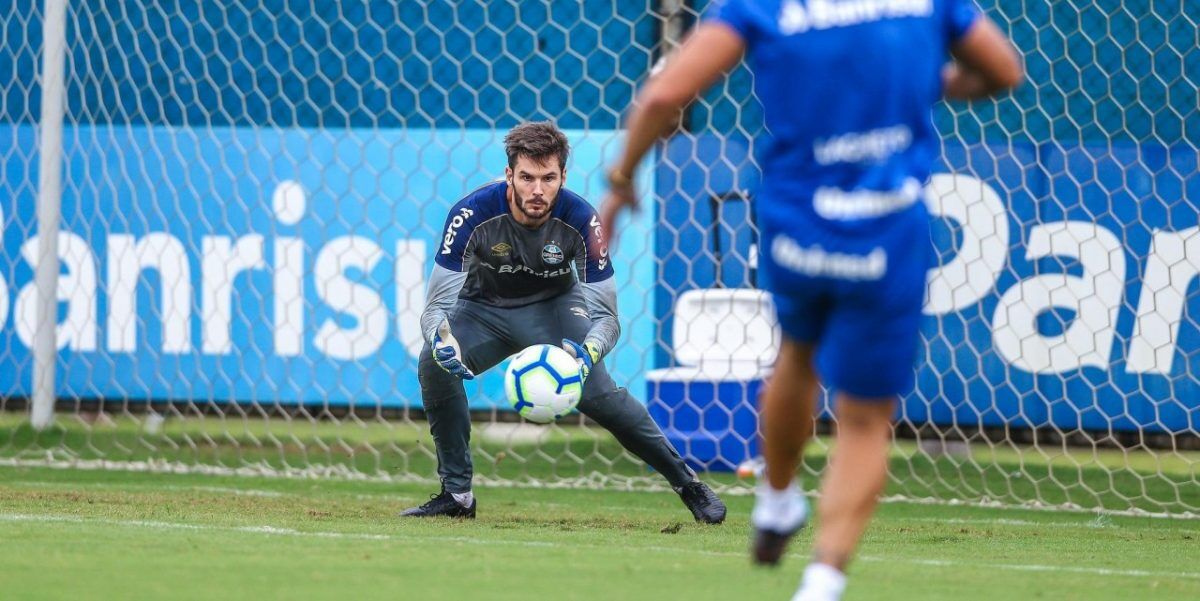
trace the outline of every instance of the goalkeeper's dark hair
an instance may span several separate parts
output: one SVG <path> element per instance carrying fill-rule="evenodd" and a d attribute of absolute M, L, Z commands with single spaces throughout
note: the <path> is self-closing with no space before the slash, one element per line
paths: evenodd
<path fill-rule="evenodd" d="M 509 169 L 515 168 L 519 156 L 524 156 L 540 164 L 545 162 L 552 156 L 558 156 L 561 169 L 565 169 L 570 150 L 569 142 L 565 134 L 550 122 L 528 122 L 517 125 L 508 132 L 504 139 Z"/>

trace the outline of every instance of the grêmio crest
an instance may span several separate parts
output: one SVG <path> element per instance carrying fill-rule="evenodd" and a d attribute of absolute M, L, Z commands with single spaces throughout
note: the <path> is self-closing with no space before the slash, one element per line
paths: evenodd
<path fill-rule="evenodd" d="M 546 264 L 555 265 L 561 263 L 564 259 L 564 254 L 561 248 L 551 241 L 542 248 L 542 259 Z"/>

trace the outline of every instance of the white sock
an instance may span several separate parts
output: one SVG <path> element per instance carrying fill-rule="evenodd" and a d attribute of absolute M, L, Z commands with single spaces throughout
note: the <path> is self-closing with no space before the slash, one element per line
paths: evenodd
<path fill-rule="evenodd" d="M 827 564 L 821 563 L 810 563 L 805 570 L 801 585 L 792 601 L 839 601 L 845 589 L 846 583 L 846 577 L 844 573 Z"/>
<path fill-rule="evenodd" d="M 808 521 L 808 503 L 795 480 L 782 490 L 777 490 L 771 487 L 767 481 L 763 479 L 756 488 L 756 502 L 751 517 L 752 525 L 757 528 L 770 530 L 781 533 L 794 531 Z"/>
<path fill-rule="evenodd" d="M 461 493 L 451 493 L 454 500 L 464 507 L 469 508 L 472 504 L 474 499 L 472 490 Z"/>

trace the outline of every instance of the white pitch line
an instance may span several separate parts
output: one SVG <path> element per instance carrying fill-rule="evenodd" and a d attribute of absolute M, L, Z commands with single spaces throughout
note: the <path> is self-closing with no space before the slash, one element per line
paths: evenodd
<path fill-rule="evenodd" d="M 394 535 L 329 531 L 304 531 L 267 525 L 255 526 L 223 526 L 142 520 L 126 520 L 57 515 L 11 514 L 0 513 L 0 522 L 95 524 L 110 526 L 175 530 L 225 532 L 318 538 L 407 542 L 448 542 L 475 545 L 528 547 L 535 548 L 575 548 L 612 549 L 608 545 L 568 544 L 545 541 L 500 540 L 483 540 L 471 537 L 447 536 Z M 901 563 L 925 566 L 986 569 L 1025 572 L 1070 573 L 1103 576 L 1200 580 L 1200 572 L 1171 572 L 1112 568 L 1049 566 L 1044 565 L 971 562 L 952 560 L 922 559 L 865 555 L 856 559 L 872 563 Z M 744 553 L 712 551 L 682 547 L 668 547 L 648 544 L 635 549 L 674 554 L 685 554 L 717 557 L 746 558 Z"/>
<path fill-rule="evenodd" d="M 270 526 L 219 526 L 146 520 L 125 520 L 101 518 L 84 518 L 76 516 L 17 514 L 0 514 L 0 522 L 66 523 L 77 524 L 93 524 L 110 526 L 195 531 L 217 531 L 275 535 L 368 540 L 395 540 L 394 536 L 363 533 L 325 532 L 318 531 L 312 532 Z"/>
<path fill-rule="evenodd" d="M 287 492 L 262 489 L 198 485 L 168 485 L 153 483 L 123 483 L 117 484 L 98 482 L 70 485 L 55 481 L 25 480 L 11 480 L 9 484 L 47 488 L 69 489 L 76 492 L 82 488 L 105 490 L 125 490 L 132 489 L 153 491 L 162 490 L 276 498 L 295 497 L 306 497 L 303 493 Z M 1097 529 L 1118 529 L 1126 527 L 1111 521 L 1107 514 L 1097 514 L 1093 519 L 1086 521 L 1038 521 L 1009 518 L 950 518 L 916 517 L 895 518 L 900 521 L 983 526 L 1014 526 Z M 416 495 L 399 495 L 386 492 L 367 494 L 356 493 L 349 496 L 356 500 L 412 502 L 420 498 Z M 620 505 L 597 505 L 598 509 L 629 511 L 645 514 L 654 513 L 655 509 Z M 571 504 L 532 500 L 525 500 L 527 504 L 554 509 L 575 507 Z M 1161 529 L 1165 532 L 1200 535 L 1200 529 L 1173 527 Z M 328 498 L 336 498 L 342 494 L 335 491 L 327 494 Z M 1194 524 L 1194 521 L 1181 519 L 1179 523 Z"/>
<path fill-rule="evenodd" d="M 261 489 L 198 485 L 168 485 L 152 483 L 121 483 L 117 484 L 100 482 L 76 483 L 65 483 L 57 481 L 23 480 L 8 480 L 5 484 L 66 490 L 77 492 L 83 489 L 112 490 L 123 491 L 133 489 L 152 492 L 162 490 L 177 492 L 198 492 L 244 496 L 279 498 L 291 497 L 298 498 L 308 498 L 313 496 L 303 493 L 278 491 Z M 335 499 L 346 496 L 357 500 L 388 501 L 408 503 L 426 499 L 427 495 L 414 495 L 396 494 L 384 491 L 373 493 L 344 493 L 336 491 L 322 493 L 322 498 Z M 553 509 L 574 508 L 574 504 L 534 500 L 525 500 L 525 504 Z M 652 508 L 630 507 L 622 505 L 595 505 L 599 509 L 618 510 L 628 512 L 652 513 L 656 511 Z"/>
<path fill-rule="evenodd" d="M 77 492 L 81 489 L 116 490 L 127 490 L 132 489 L 150 491 L 165 490 L 175 492 L 202 492 L 243 496 L 268 497 L 281 497 L 302 496 L 297 493 L 276 491 L 261 489 L 198 485 L 192 486 L 149 483 L 121 483 L 117 484 L 100 482 L 72 483 L 32 480 L 8 480 L 6 484 L 44 488 L 58 488 Z"/>
<path fill-rule="evenodd" d="M 988 526 L 1014 526 L 1099 529 L 1119 529 L 1127 527 L 1111 521 L 1111 515 L 1104 513 L 1095 513 L 1092 519 L 1085 521 L 1039 521 L 1010 518 L 950 518 L 916 517 L 895 518 L 901 521 Z M 99 482 L 69 485 L 71 491 L 78 491 L 80 487 L 107 490 L 124 490 L 132 488 L 143 490 L 164 490 L 190 492 L 201 492 L 261 497 L 302 497 L 307 495 L 300 493 L 248 488 L 200 485 L 168 485 L 153 483 L 127 483 L 115 484 Z M 412 502 L 420 496 L 394 494 L 387 492 L 367 494 L 352 494 L 353 499 L 364 500 Z M 69 488 L 65 484 L 55 481 L 25 480 L 11 480 L 11 484 L 52 488 Z M 607 505 L 600 505 L 596 508 L 650 513 L 655 510 L 648 508 Z M 554 509 L 574 506 L 570 504 L 532 500 L 525 503 Z M 1200 529 L 1169 527 L 1159 531 L 1182 534 L 1200 535 Z M 1181 518 L 1176 522 L 1181 525 L 1195 523 L 1192 519 Z M 1161 524 L 1161 518 L 1154 516 L 1140 516 L 1154 519 Z M 331 498 L 337 498 L 339 492 L 328 493 Z"/>
<path fill-rule="evenodd" d="M 1200 573 L 1190 572 L 1161 572 L 1142 570 L 1118 569 L 1082 567 L 1048 566 L 1032 564 L 977 563 L 947 560 L 923 559 L 906 558 L 898 561 L 911 564 L 944 567 L 965 568 L 1000 569 L 1029 572 L 1039 572 L 1060 573 L 1064 572 L 1093 575 L 1154 578 L 1167 578 L 1200 579 Z M 888 562 L 896 562 L 896 558 L 868 556 L 861 556 L 856 559 L 863 561 L 883 563 Z"/>
<path fill-rule="evenodd" d="M 912 517 L 892 518 L 897 521 L 906 521 L 925 522 L 941 524 L 954 524 L 984 526 L 1018 526 L 1041 527 L 1094 529 L 1101 530 L 1109 529 L 1116 530 L 1130 528 L 1110 521 L 1106 515 L 1101 514 L 1097 518 L 1088 521 L 1064 522 L 1039 521 L 1005 518 L 992 519 L 982 518 L 935 518 L 931 517 L 923 518 Z M 1200 534 L 1200 530 L 1196 529 L 1167 527 L 1158 531 L 1164 532 L 1188 534 Z"/>

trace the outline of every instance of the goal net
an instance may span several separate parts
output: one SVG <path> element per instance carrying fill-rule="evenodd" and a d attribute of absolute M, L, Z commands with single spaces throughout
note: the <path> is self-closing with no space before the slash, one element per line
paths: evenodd
<path fill-rule="evenodd" d="M 562 2 L 167 2 L 1 2 L 0 91 L 0 460 L 4 464 L 348 477 L 434 482 L 436 460 L 416 380 L 424 286 L 450 205 L 504 171 L 503 134 L 520 121 L 551 119 L 566 131 L 574 147 L 566 185 L 596 203 L 635 89 L 706 7 L 706 1 Z M 1192 515 L 1200 511 L 1200 406 L 1196 279 L 1200 270 L 1197 75 L 1196 19 L 1179 4 L 1144 0 L 980 0 L 981 7 L 1012 36 L 1025 59 L 1030 82 L 1011 98 L 936 109 L 944 150 L 927 190 L 940 266 L 931 272 L 917 388 L 900 403 L 888 495 L 894 498 Z M 726 491 L 746 489 L 730 472 L 758 454 L 755 401 L 779 342 L 768 297 L 756 289 L 757 249 L 752 216 L 758 172 L 753 145 L 764 133 L 750 74 L 741 68 L 686 112 L 677 133 L 644 164 L 640 179 L 649 209 L 628 224 L 614 253 L 623 337 L 606 362 L 615 379 L 639 397 L 688 461 Z M 574 414 L 547 428 L 520 423 L 503 398 L 500 368 L 468 383 L 477 479 L 484 484 L 653 488 L 661 483 L 602 429 Z M 52 230 L 59 270 L 41 289 L 58 300 L 51 372 L 39 363 L 39 264 Z M 817 476 L 832 449 L 830 399 L 823 398 L 819 432 L 803 468 Z M 55 66 L 63 75 L 61 121 L 53 108 Z M 38 377 L 52 374 L 53 398 L 37 395 Z M 54 206 L 58 227 L 47 230 L 39 206 Z"/>

